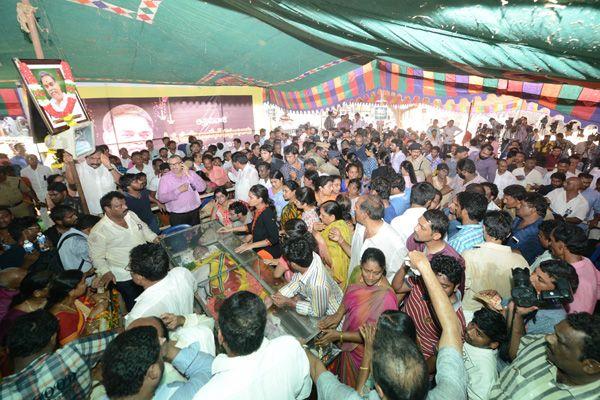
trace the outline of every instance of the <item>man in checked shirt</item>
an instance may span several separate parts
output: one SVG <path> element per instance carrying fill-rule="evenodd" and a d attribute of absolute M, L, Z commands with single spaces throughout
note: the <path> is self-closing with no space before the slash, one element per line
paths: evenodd
<path fill-rule="evenodd" d="M 13 400 L 52 399 L 86 399 L 91 394 L 92 384 L 91 370 L 100 359 L 109 342 L 116 336 L 116 332 L 106 332 L 90 335 L 78 340 L 74 341 L 55 351 L 57 343 L 58 321 L 52 314 L 45 310 L 38 310 L 18 318 L 9 332 L 7 338 L 7 346 L 9 354 L 14 361 L 15 373 L 4 378 L 0 385 L 0 398 Z"/>

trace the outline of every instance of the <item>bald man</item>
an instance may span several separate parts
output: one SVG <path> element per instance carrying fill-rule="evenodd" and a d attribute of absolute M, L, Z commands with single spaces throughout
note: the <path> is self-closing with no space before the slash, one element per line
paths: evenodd
<path fill-rule="evenodd" d="M 0 271 L 0 322 L 2 320 L 8 311 L 11 302 L 14 296 L 16 296 L 19 292 L 19 287 L 27 272 L 25 269 L 17 268 L 8 268 Z"/>
<path fill-rule="evenodd" d="M 579 177 L 571 177 L 566 180 L 564 187 L 555 189 L 546 195 L 550 205 L 550 209 L 556 218 L 561 219 L 568 223 L 579 224 L 586 220 L 590 206 L 584 196 L 580 194 L 581 182 Z"/>

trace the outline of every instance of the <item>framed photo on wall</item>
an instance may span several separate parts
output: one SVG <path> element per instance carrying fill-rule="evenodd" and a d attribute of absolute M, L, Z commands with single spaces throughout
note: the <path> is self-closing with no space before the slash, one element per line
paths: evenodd
<path fill-rule="evenodd" d="M 25 85 L 31 99 L 51 134 L 59 133 L 84 122 L 91 120 L 78 93 L 69 64 L 65 61 L 52 59 L 38 60 L 13 58 L 15 65 Z"/>

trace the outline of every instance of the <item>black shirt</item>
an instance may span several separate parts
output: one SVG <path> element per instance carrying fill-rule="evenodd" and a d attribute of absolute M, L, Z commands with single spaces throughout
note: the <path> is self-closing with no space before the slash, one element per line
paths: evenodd
<path fill-rule="evenodd" d="M 151 230 L 155 233 L 158 234 L 160 230 L 156 216 L 153 213 L 151 209 L 151 204 L 149 195 L 149 191 L 147 189 L 143 189 L 140 193 L 140 199 L 130 195 L 129 193 L 125 193 L 125 198 L 128 209 L 136 214 L 142 221 L 146 223 Z"/>
<path fill-rule="evenodd" d="M 256 248 L 255 251 L 264 250 L 271 254 L 273 258 L 277 258 L 281 257 L 281 250 L 279 240 L 279 230 L 277 224 L 277 215 L 274 209 L 268 207 L 256 217 L 255 222 L 248 224 L 248 231 L 252 233 L 253 238 L 252 242 L 258 242 L 267 239 L 272 245 L 261 248 Z"/>

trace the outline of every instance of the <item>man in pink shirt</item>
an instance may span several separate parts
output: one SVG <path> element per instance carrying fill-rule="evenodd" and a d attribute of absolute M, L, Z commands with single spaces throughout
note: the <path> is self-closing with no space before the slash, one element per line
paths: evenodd
<path fill-rule="evenodd" d="M 207 175 L 210 180 L 215 186 L 222 186 L 231 187 L 231 183 L 228 177 L 227 173 L 223 168 L 213 164 L 213 157 L 210 153 L 206 153 L 202 156 L 202 160 L 204 168 L 202 170 Z"/>
<path fill-rule="evenodd" d="M 573 301 L 565 307 L 569 314 L 580 312 L 585 312 L 593 314 L 597 302 L 600 297 L 600 273 L 589 259 L 580 255 L 585 250 L 587 243 L 587 237 L 583 229 L 573 224 L 565 223 L 557 226 L 552 233 L 551 238 L 551 250 L 554 257 L 561 259 L 571 264 L 575 269 L 579 278 L 579 285 L 576 291 L 573 295 Z"/>
<path fill-rule="evenodd" d="M 187 168 L 178 155 L 171 155 L 168 160 L 170 171 L 161 177 L 158 188 L 157 195 L 157 199 L 166 206 L 169 216 L 171 226 L 182 224 L 196 225 L 200 223 L 199 210 L 201 203 L 199 192 L 203 192 L 206 188 L 205 182 L 195 173 Z"/>

